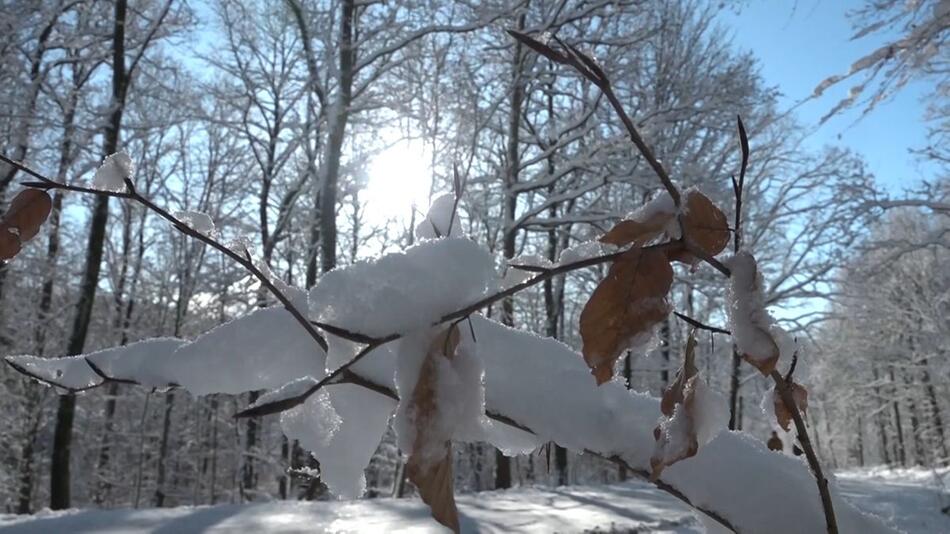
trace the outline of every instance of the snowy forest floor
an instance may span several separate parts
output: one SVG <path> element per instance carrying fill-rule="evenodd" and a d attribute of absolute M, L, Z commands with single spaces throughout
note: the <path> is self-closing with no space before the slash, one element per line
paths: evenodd
<path fill-rule="evenodd" d="M 426 506 L 416 499 L 375 499 L 371 500 L 330 502 L 303 502 L 283 501 L 270 503 L 133 510 L 73 510 L 62 512 L 43 512 L 33 516 L 0 515 L 0 530 L 3 534 L 26 533 L 46 533 L 173 534 L 243 532 L 267 533 L 420 532 L 442 532 L 440 526 L 433 521 Z M 483 533 L 533 532 L 541 533 L 600 532 L 706 532 L 699 520 L 678 501 L 642 481 L 602 486 L 573 486 L 565 488 L 532 488 L 462 495 L 458 499 L 463 531 Z M 865 511 L 876 514 L 892 526 L 911 534 L 950 532 L 950 516 L 940 510 L 950 505 L 950 469 L 934 470 L 914 469 L 900 470 L 866 469 L 837 473 L 839 487 L 844 495 Z"/>

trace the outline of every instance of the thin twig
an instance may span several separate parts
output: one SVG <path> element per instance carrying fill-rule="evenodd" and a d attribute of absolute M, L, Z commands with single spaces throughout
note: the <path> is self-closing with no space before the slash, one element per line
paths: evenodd
<path fill-rule="evenodd" d="M 576 48 L 554 37 L 555 41 L 561 46 L 563 50 L 558 50 L 523 33 L 513 30 L 507 30 L 512 37 L 555 62 L 572 67 L 578 72 L 598 87 L 606 97 L 621 120 L 631 140 L 657 175 L 676 206 L 680 206 L 680 195 L 667 172 L 655 155 L 650 147 L 645 142 L 631 119 L 627 114 L 612 88 L 609 79 L 596 61 Z"/>
<path fill-rule="evenodd" d="M 87 357 L 84 357 L 83 360 L 94 373 L 103 379 L 104 383 L 109 382 L 126 384 L 135 385 L 140 384 L 135 380 L 111 377 L 106 374 L 100 367 Z"/>
<path fill-rule="evenodd" d="M 613 90 L 609 78 L 596 61 L 573 46 L 562 41 L 555 36 L 554 40 L 559 44 L 562 50 L 558 50 L 523 33 L 512 30 L 507 30 L 511 36 L 554 62 L 572 67 L 582 75 L 597 86 L 606 97 L 623 124 L 631 140 L 658 177 L 677 207 L 681 206 L 681 197 L 669 174 L 642 137 Z M 731 276 L 730 269 L 692 242 L 682 229 L 682 217 L 679 221 L 683 237 L 682 242 L 690 253 L 711 266 L 727 277 Z M 743 163 L 740 181 L 744 180 L 745 167 L 747 162 L 748 146 L 746 141 L 743 145 L 746 156 Z M 740 118 L 740 131 L 744 140 L 744 132 Z"/>
<path fill-rule="evenodd" d="M 773 370 L 770 375 L 775 385 L 776 390 L 786 408 L 791 414 L 797 431 L 798 439 L 806 456 L 807 461 L 816 481 L 825 517 L 827 532 L 831 534 L 838 534 L 838 529 L 835 512 L 829 489 L 828 481 L 825 477 L 820 463 L 811 442 L 803 419 L 792 394 L 789 385 L 777 370 Z"/>
<path fill-rule="evenodd" d="M 686 315 L 679 312 L 673 311 L 674 315 L 695 328 L 721 334 L 731 335 L 731 331 L 717 327 L 708 325 Z"/>
<path fill-rule="evenodd" d="M 675 206 L 679 207 L 681 201 L 679 193 L 668 174 L 662 165 L 640 135 L 629 116 L 625 112 L 621 104 L 614 93 L 608 82 L 601 86 L 599 86 L 616 112 L 620 117 L 629 135 L 631 140 L 660 179 L 663 185 L 672 198 Z"/>
<path fill-rule="evenodd" d="M 8 358 L 3 360 L 11 367 L 18 372 L 37 381 L 47 385 L 62 389 L 71 394 L 78 393 L 96 388 L 104 384 L 106 382 L 98 382 L 90 385 L 77 388 L 65 385 L 44 377 L 37 375 L 28 369 Z"/>
<path fill-rule="evenodd" d="M 376 349 L 384 344 L 399 338 L 402 335 L 394 334 L 382 338 L 378 338 L 364 347 L 349 361 L 335 369 L 301 394 L 276 401 L 252 406 L 235 414 L 236 418 L 254 417 L 283 412 L 301 404 L 324 387 L 341 382 L 350 371 L 350 368 Z"/>
<path fill-rule="evenodd" d="M 697 505 L 692 502 L 688 497 L 675 487 L 659 479 L 655 480 L 651 480 L 651 473 L 647 470 L 634 467 L 619 456 L 605 456 L 596 452 L 585 449 L 585 453 L 593 455 L 614 463 L 626 469 L 639 477 L 652 483 L 658 488 L 680 500 L 692 508 L 697 510 L 708 516 L 734 533 L 739 531 L 727 520 L 717 513 Z"/>
<path fill-rule="evenodd" d="M 792 383 L 794 373 L 798 360 L 798 354 L 797 349 L 793 354 L 792 361 L 788 370 L 784 378 L 785 382 L 788 384 Z"/>
<path fill-rule="evenodd" d="M 741 116 L 737 116 L 737 128 L 739 136 L 741 157 L 740 172 L 738 182 L 733 176 L 732 181 L 735 199 L 734 241 L 734 252 L 738 252 L 741 245 L 741 220 L 742 204 L 745 178 L 749 160 L 749 146 L 747 134 Z"/>
<path fill-rule="evenodd" d="M 776 389 L 783 404 L 792 415 L 800 443 L 816 481 L 823 508 L 828 534 L 837 534 L 838 530 L 835 512 L 828 487 L 828 482 L 824 475 L 819 461 L 813 448 L 805 425 L 790 389 L 789 383 L 777 370 L 773 370 L 770 375 L 776 385 Z M 742 157 L 739 180 L 732 179 L 736 203 L 735 209 L 734 250 L 737 254 L 741 246 L 741 218 L 744 184 L 749 158 L 749 147 L 747 133 L 741 118 L 737 116 L 737 125 L 740 141 L 740 148 Z M 795 353 L 787 377 L 791 378 L 797 362 L 797 353 Z M 734 361 L 738 366 L 739 358 L 738 352 L 734 345 L 733 350 Z"/>
<path fill-rule="evenodd" d="M 453 166 L 453 205 L 447 232 L 450 237 L 452 234 L 453 225 L 456 220 L 458 215 L 457 213 L 466 181 L 462 180 L 459 172 L 457 162 Z"/>
<path fill-rule="evenodd" d="M 696 244 L 683 232 L 682 242 L 689 253 L 703 261 L 714 268 L 726 277 L 731 277 L 731 270 L 721 262 L 709 254 L 701 247 Z M 680 219 L 680 224 L 682 228 L 682 219 Z"/>
<path fill-rule="evenodd" d="M 38 179 L 40 182 L 27 182 L 22 185 L 45 190 L 60 190 L 133 200 L 141 204 L 173 225 L 177 230 L 214 248 L 235 261 L 256 278 L 285 308 L 325 352 L 329 349 L 326 340 L 281 290 L 274 284 L 272 280 L 254 264 L 246 250 L 243 256 L 210 236 L 195 230 L 181 220 L 138 193 L 130 179 L 125 179 L 127 191 L 108 191 L 57 182 L 31 169 L 24 164 L 10 159 L 0 153 L 0 160 Z"/>

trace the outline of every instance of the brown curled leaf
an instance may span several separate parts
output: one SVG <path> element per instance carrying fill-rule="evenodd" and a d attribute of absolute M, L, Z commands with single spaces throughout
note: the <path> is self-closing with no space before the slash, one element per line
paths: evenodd
<path fill-rule="evenodd" d="M 776 391 L 773 396 L 773 402 L 774 410 L 777 422 L 786 432 L 790 430 L 790 426 L 793 420 L 793 415 L 782 400 L 780 394 Z M 807 403 L 808 391 L 798 383 L 790 382 L 787 387 L 800 413 L 804 417 L 807 412 Z"/>
<path fill-rule="evenodd" d="M 430 507 L 431 515 L 435 520 L 456 532 L 460 532 L 460 524 L 458 511 L 454 498 L 454 478 L 452 466 L 451 442 L 445 442 L 444 456 L 437 462 L 420 462 L 417 456 L 410 456 L 406 466 L 408 477 L 417 488 L 423 501 Z"/>
<path fill-rule="evenodd" d="M 0 260 L 6 260 L 11 259 L 17 255 L 21 249 L 21 245 L 17 235 L 8 231 L 0 224 Z"/>
<path fill-rule="evenodd" d="M 642 245 L 659 236 L 674 217 L 674 213 L 658 212 L 643 221 L 627 220 L 621 221 L 600 238 L 600 242 L 619 246 L 625 246 L 633 244 Z"/>
<path fill-rule="evenodd" d="M 8 209 L 0 222 L 0 259 L 11 259 L 20 251 L 22 244 L 28 241 L 34 237 L 48 217 L 52 208 L 52 200 L 47 192 L 36 189 L 27 189 L 22 191 L 12 200 Z"/>
<path fill-rule="evenodd" d="M 692 331 L 688 338 L 683 363 L 677 374 L 676 379 L 668 387 L 664 389 L 661 399 L 661 412 L 667 416 L 672 416 L 675 408 L 675 404 L 682 404 L 684 400 L 684 393 L 687 382 L 698 373 L 698 369 L 695 364 L 695 353 L 696 341 Z"/>
<path fill-rule="evenodd" d="M 686 384 L 682 413 L 674 416 L 683 419 L 681 428 L 669 428 L 665 432 L 659 425 L 653 433 L 657 441 L 656 448 L 650 460 L 651 468 L 651 480 L 656 481 L 666 467 L 670 466 L 679 461 L 695 456 L 699 448 L 695 422 L 696 402 L 695 393 L 699 379 L 698 375 L 688 380 Z M 673 423 L 672 418 L 667 423 Z"/>
<path fill-rule="evenodd" d="M 660 405 L 663 416 L 659 425 L 654 428 L 655 449 L 650 461 L 651 465 L 651 480 L 657 480 L 664 468 L 684 459 L 694 456 L 698 452 L 699 444 L 696 426 L 697 397 L 696 393 L 702 382 L 695 364 L 695 353 L 696 341 L 692 332 L 688 339 L 683 363 L 678 372 L 676 380 L 664 390 Z"/>
<path fill-rule="evenodd" d="M 453 360 L 460 341 L 460 334 L 457 324 L 435 336 L 430 346 L 411 396 L 411 411 L 415 428 L 413 443 L 406 466 L 408 477 L 418 489 L 422 499 L 430 508 L 433 518 L 457 533 L 460 529 L 458 512 L 454 498 L 454 477 L 452 473 L 452 457 L 449 436 L 437 435 L 433 433 L 434 424 L 439 416 L 438 398 L 437 394 L 439 359 Z"/>
<path fill-rule="evenodd" d="M 731 236 L 726 216 L 711 200 L 698 190 L 693 189 L 687 192 L 685 200 L 685 211 L 681 218 L 682 228 L 685 236 L 695 245 L 710 257 L 715 256 L 724 250 L 728 243 Z M 695 263 L 696 259 L 693 255 L 685 251 L 670 254 L 671 259 L 687 263 Z"/>
<path fill-rule="evenodd" d="M 672 284 L 673 273 L 665 253 L 660 250 L 633 248 L 613 263 L 606 278 L 600 283 L 583 309 L 580 319 L 580 330 L 583 342 L 583 355 L 599 385 L 612 379 L 614 364 L 624 350 L 639 336 L 648 336 L 655 325 L 667 317 L 670 308 L 666 298 Z"/>

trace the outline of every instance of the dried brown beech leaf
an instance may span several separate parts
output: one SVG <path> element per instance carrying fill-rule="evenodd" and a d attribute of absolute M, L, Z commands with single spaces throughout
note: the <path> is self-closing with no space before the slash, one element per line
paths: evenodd
<path fill-rule="evenodd" d="M 445 442 L 445 452 L 441 460 L 435 463 L 425 462 L 419 462 L 417 457 L 410 456 L 406 466 L 408 477 L 418 489 L 423 501 L 430 507 L 433 518 L 456 533 L 460 532 L 460 524 L 458 512 L 454 497 L 454 478 L 452 464 L 451 443 Z"/>
<path fill-rule="evenodd" d="M 654 429 L 654 436 L 657 441 L 656 448 L 650 461 L 651 465 L 651 480 L 656 481 L 661 474 L 664 468 L 674 464 L 679 461 L 695 456 L 699 448 L 697 433 L 695 426 L 696 399 L 695 392 L 700 379 L 697 375 L 686 382 L 682 407 L 682 413 L 677 413 L 666 422 L 668 426 L 665 431 L 659 426 Z"/>
<path fill-rule="evenodd" d="M 20 251 L 21 245 L 35 236 L 49 215 L 52 208 L 52 202 L 50 196 L 44 191 L 36 189 L 26 189 L 18 194 L 12 201 L 6 213 L 0 221 L 0 259 L 11 259 Z"/>
<path fill-rule="evenodd" d="M 728 243 L 731 235 L 725 214 L 707 197 L 696 189 L 687 192 L 685 203 L 685 211 L 681 219 L 683 232 L 690 241 L 710 256 L 715 256 L 724 250 Z M 683 252 L 671 255 L 671 259 L 688 263 L 693 263 L 697 260 L 693 255 Z"/>
<path fill-rule="evenodd" d="M 429 505 L 434 519 L 456 532 L 460 531 L 459 517 L 454 498 L 454 479 L 452 471 L 451 443 L 446 436 L 433 435 L 433 423 L 438 416 L 437 395 L 439 357 L 452 360 L 460 341 L 460 334 L 456 324 L 435 337 L 430 346 L 411 396 L 411 409 L 415 431 L 412 450 L 406 465 L 408 477 L 417 488 L 423 501 Z"/>
<path fill-rule="evenodd" d="M 16 234 L 8 232 L 1 224 L 0 226 L 0 260 L 8 260 L 16 256 L 19 252 L 21 248 L 20 240 Z"/>
<path fill-rule="evenodd" d="M 672 416 L 675 408 L 675 404 L 682 404 L 684 400 L 684 392 L 687 382 L 699 372 L 695 364 L 695 353 L 696 341 L 692 332 L 688 338 L 683 363 L 677 374 L 676 380 L 664 389 L 661 399 L 661 412 L 667 416 Z"/>
<path fill-rule="evenodd" d="M 776 391 L 773 396 L 773 403 L 776 419 L 779 424 L 786 432 L 790 430 L 790 424 L 794 420 L 791 412 L 782 400 L 780 394 Z M 804 417 L 807 411 L 807 400 L 808 394 L 806 389 L 799 384 L 792 382 L 787 386 L 800 413 Z"/>
<path fill-rule="evenodd" d="M 674 382 L 664 390 L 661 401 L 661 411 L 666 419 L 654 429 L 654 437 L 657 442 L 651 461 L 651 479 L 657 480 L 663 469 L 679 461 L 693 456 L 698 452 L 699 444 L 696 427 L 697 391 L 702 384 L 695 363 L 695 337 L 691 334 L 688 339 L 683 363 Z M 675 410 L 678 404 L 681 410 Z"/>
<path fill-rule="evenodd" d="M 645 221 L 627 220 L 621 221 L 599 239 L 602 243 L 620 246 L 635 244 L 642 245 L 656 237 L 661 233 L 669 222 L 675 217 L 674 213 L 656 212 Z"/>
<path fill-rule="evenodd" d="M 47 192 L 35 189 L 26 189 L 14 197 L 6 214 L 3 219 L 3 224 L 9 227 L 14 227 L 18 229 L 21 240 L 25 242 L 31 239 L 38 233 L 40 228 L 50 214 L 52 207 L 52 200 Z"/>
<path fill-rule="evenodd" d="M 606 278 L 600 283 L 583 309 L 580 319 L 580 330 L 583 342 L 583 355 L 599 385 L 612 379 L 614 363 L 624 350 L 639 336 L 648 336 L 653 326 L 666 318 L 670 310 L 666 297 L 672 284 L 673 273 L 665 253 L 660 250 L 633 248 L 613 263 Z"/>

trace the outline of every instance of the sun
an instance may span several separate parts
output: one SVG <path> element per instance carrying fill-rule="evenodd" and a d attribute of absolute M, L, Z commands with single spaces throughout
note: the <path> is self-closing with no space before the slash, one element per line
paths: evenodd
<path fill-rule="evenodd" d="M 368 167 L 368 183 L 365 191 L 366 213 L 371 222 L 382 225 L 392 222 L 404 222 L 410 220 L 413 210 L 425 211 L 429 200 L 432 180 L 431 153 L 420 140 L 399 138 L 386 144 L 390 145 L 374 156 Z"/>

